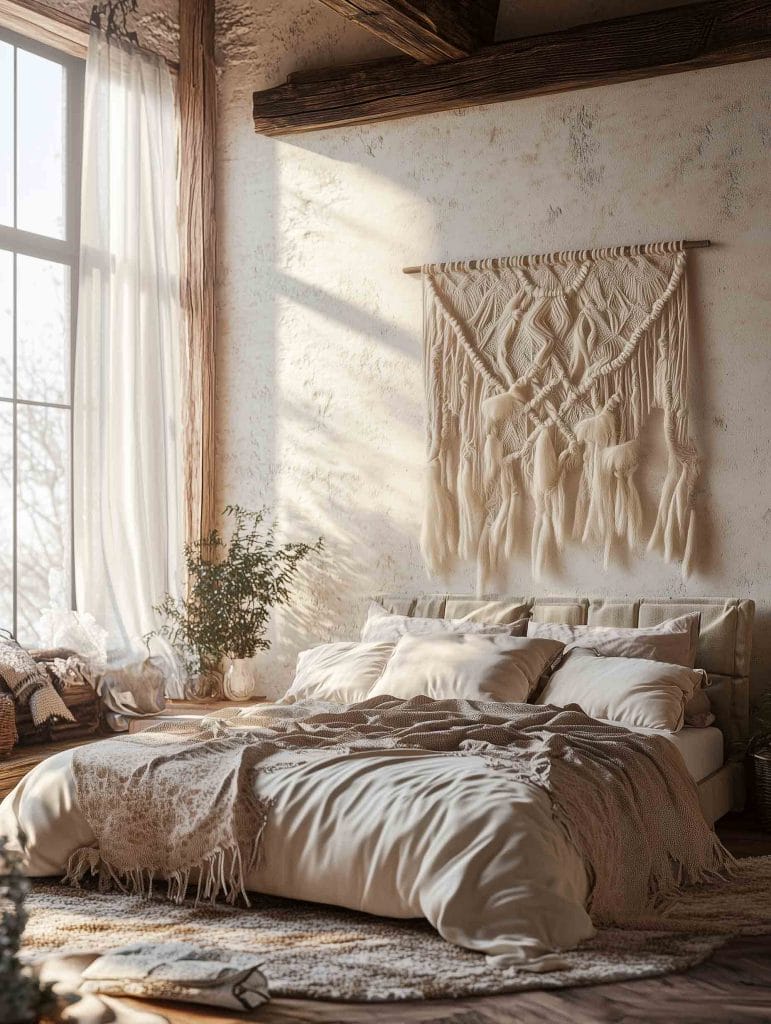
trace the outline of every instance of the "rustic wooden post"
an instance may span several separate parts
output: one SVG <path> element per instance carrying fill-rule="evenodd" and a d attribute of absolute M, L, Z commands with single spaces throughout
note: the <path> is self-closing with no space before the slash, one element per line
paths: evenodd
<path fill-rule="evenodd" d="M 181 231 L 181 291 L 187 359 L 184 402 L 185 430 L 185 466 L 186 538 L 192 542 L 207 534 L 216 522 L 215 496 L 214 429 L 216 316 L 215 303 L 216 230 L 214 176 L 216 132 L 216 86 L 214 56 L 214 0 L 184 0 L 180 5 L 180 64 L 178 85 L 181 122 L 180 201 Z"/>

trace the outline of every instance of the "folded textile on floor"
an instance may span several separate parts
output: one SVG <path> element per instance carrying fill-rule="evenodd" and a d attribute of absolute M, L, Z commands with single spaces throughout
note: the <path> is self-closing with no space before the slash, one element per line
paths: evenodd
<path fill-rule="evenodd" d="M 252 1010 L 269 1000 L 268 984 L 258 965 L 246 954 L 239 956 L 231 951 L 200 949 L 184 943 L 167 942 L 163 943 L 138 943 L 113 950 L 95 959 L 81 974 L 80 992 L 190 1002 L 238 1011 Z"/>

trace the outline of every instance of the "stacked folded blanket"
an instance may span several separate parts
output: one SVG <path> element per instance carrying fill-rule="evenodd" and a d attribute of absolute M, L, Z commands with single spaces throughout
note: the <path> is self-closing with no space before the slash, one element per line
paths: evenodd
<path fill-rule="evenodd" d="M 94 733 L 99 730 L 102 720 L 101 705 L 89 667 L 76 653 L 65 649 L 28 651 L 10 636 L 0 636 L 0 754 L 7 753 L 15 743 L 35 743 L 69 737 L 74 739 Z M 7 725 L 12 713 L 14 721 L 13 730 Z"/>

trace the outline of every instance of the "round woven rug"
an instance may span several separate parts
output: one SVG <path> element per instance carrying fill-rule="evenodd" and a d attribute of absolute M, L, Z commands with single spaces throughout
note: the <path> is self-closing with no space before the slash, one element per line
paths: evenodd
<path fill-rule="evenodd" d="M 684 970 L 705 960 L 734 934 L 771 934 L 771 856 L 740 861 L 733 879 L 693 888 L 679 898 L 666 916 L 636 923 L 634 928 L 601 929 L 593 939 L 565 955 L 570 968 L 545 974 L 489 966 L 484 956 L 447 944 L 426 922 L 384 919 L 337 908 L 259 896 L 252 897 L 252 908 L 184 904 L 177 907 L 161 897 L 148 900 L 118 894 L 72 889 L 59 884 L 34 884 L 28 898 L 29 921 L 24 936 L 24 954 L 30 958 L 57 953 L 98 952 L 137 941 L 176 941 L 233 951 L 259 960 L 268 979 L 272 996 L 367 1002 L 450 998 L 585 985 L 649 977 Z"/>

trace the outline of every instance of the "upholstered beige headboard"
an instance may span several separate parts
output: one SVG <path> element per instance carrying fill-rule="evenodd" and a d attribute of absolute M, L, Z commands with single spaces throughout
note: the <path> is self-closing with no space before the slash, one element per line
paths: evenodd
<path fill-rule="evenodd" d="M 503 596 L 480 599 L 464 596 L 431 594 L 408 598 L 391 595 L 379 595 L 376 599 L 393 613 L 440 618 L 460 618 L 486 605 L 494 606 L 485 610 L 495 617 L 495 605 L 506 606 L 511 615 L 511 605 L 520 605 L 515 617 L 529 616 L 536 620 L 580 624 L 632 627 L 655 625 L 666 619 L 693 612 L 701 614 L 700 636 L 696 665 L 708 673 L 710 680 L 709 695 L 718 726 L 725 735 L 727 755 L 736 752 L 749 733 L 749 674 L 755 606 L 752 600 L 726 599 L 667 601 L 644 598 L 632 600 Z"/>

